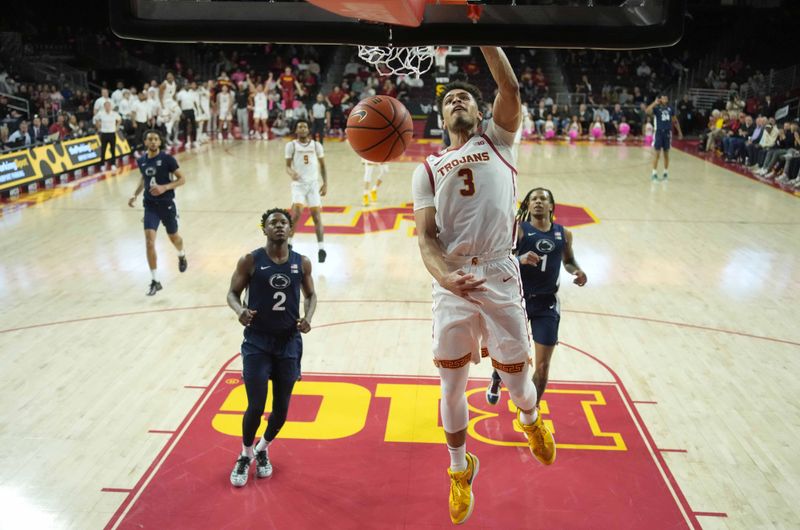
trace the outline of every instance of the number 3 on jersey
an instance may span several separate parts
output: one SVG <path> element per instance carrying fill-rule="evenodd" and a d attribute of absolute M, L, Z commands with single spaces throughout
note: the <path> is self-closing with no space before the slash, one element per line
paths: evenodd
<path fill-rule="evenodd" d="M 461 189 L 460 192 L 462 196 L 470 196 L 474 195 L 475 191 L 475 187 L 473 177 L 473 173 L 471 169 L 467 168 L 463 168 L 458 172 L 458 176 L 464 178 L 465 188 Z"/>

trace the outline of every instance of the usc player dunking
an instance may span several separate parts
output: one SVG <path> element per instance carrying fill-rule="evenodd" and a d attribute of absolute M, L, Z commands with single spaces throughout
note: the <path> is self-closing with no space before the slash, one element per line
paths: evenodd
<path fill-rule="evenodd" d="M 521 103 L 517 78 L 504 52 L 497 47 L 481 47 L 498 90 L 491 119 L 483 132 L 478 129 L 482 119 L 480 91 L 472 85 L 457 81 L 446 85 L 437 102 L 452 143 L 446 151 L 430 157 L 414 171 L 412 187 L 419 246 L 423 262 L 433 278 L 433 355 L 441 380 L 441 415 L 450 457 L 448 473 L 450 479 L 449 510 L 452 523 L 461 524 L 469 518 L 475 505 L 472 487 L 479 470 L 479 458 L 465 450 L 468 410 L 465 394 L 470 362 L 479 363 L 481 340 L 487 345 L 492 361 L 518 410 L 517 420 L 535 457 L 549 466 L 555 459 L 555 444 L 552 434 L 544 425 L 536 408 L 537 392 L 529 374 L 530 345 L 518 263 L 511 254 L 516 240 L 516 174 L 513 146 L 515 134 L 519 127 Z"/>

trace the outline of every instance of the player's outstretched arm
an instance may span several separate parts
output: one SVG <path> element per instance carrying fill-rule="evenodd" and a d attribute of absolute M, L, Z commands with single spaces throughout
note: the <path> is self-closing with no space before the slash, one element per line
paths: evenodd
<path fill-rule="evenodd" d="M 247 254 L 239 259 L 235 270 L 232 276 L 229 289 L 227 296 L 227 302 L 229 306 L 237 315 L 240 323 L 245 326 L 249 325 L 257 312 L 243 307 L 241 303 L 241 296 L 242 292 L 249 283 L 251 278 L 254 266 L 254 260 L 252 254 Z"/>
<path fill-rule="evenodd" d="M 492 118 L 496 124 L 506 131 L 516 132 L 521 122 L 521 102 L 519 82 L 502 48 L 496 47 L 480 47 L 488 65 L 493 78 L 498 88 L 498 94 L 494 102 Z"/>
<path fill-rule="evenodd" d="M 573 240 L 571 231 L 565 229 L 565 244 L 563 254 L 563 264 L 568 273 L 576 277 L 573 282 L 579 286 L 585 285 L 587 281 L 587 276 L 577 263 L 575 258 L 572 244 Z"/>
<path fill-rule="evenodd" d="M 311 276 L 312 266 L 311 261 L 304 255 L 302 259 L 303 275 L 303 279 L 301 287 L 303 292 L 304 300 L 304 315 L 298 322 L 297 326 L 299 331 L 306 334 L 311 328 L 310 324 L 316 309 L 317 301 L 317 297 L 312 275 Z"/>

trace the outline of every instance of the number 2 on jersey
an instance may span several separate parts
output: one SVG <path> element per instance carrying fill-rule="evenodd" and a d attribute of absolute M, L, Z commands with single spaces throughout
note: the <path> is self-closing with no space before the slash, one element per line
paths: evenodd
<path fill-rule="evenodd" d="M 458 176 L 464 178 L 465 188 L 461 189 L 460 192 L 462 196 L 470 196 L 474 195 L 475 191 L 475 187 L 473 177 L 473 173 L 471 169 L 467 168 L 463 168 L 458 172 Z"/>
<path fill-rule="evenodd" d="M 284 305 L 286 301 L 287 297 L 285 293 L 280 291 L 274 293 L 273 300 L 277 300 L 272 309 L 274 311 L 285 311 L 286 309 Z"/>

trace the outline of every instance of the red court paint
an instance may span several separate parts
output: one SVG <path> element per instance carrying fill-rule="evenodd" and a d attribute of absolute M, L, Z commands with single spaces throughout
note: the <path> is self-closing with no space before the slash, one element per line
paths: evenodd
<path fill-rule="evenodd" d="M 392 206 L 364 209 L 354 209 L 342 206 L 323 206 L 322 211 L 326 216 L 324 221 L 326 234 L 349 235 L 359 235 L 387 231 L 395 231 L 401 228 L 401 221 L 408 221 L 409 235 L 415 235 L 413 204 L 408 203 L 398 206 Z M 597 223 L 597 218 L 586 208 L 582 206 L 565 204 L 557 204 L 554 214 L 556 222 L 567 227 L 573 227 Z M 310 210 L 305 208 L 297 222 L 296 233 L 314 233 L 316 229 L 311 218 Z"/>
<path fill-rule="evenodd" d="M 275 474 L 269 479 L 253 480 L 240 490 L 230 486 L 228 476 L 240 447 L 239 432 L 244 401 L 240 372 L 222 371 L 111 520 L 106 528 L 218 529 L 223 528 L 345 528 L 402 528 L 451 529 L 447 508 L 448 481 L 445 470 L 449 462 L 438 414 L 438 383 L 430 378 L 326 375 L 307 374 L 296 386 L 288 423 L 270 450 Z M 545 421 L 552 421 L 559 445 L 555 465 L 545 468 L 531 457 L 520 433 L 515 431 L 506 392 L 497 407 L 485 405 L 483 380 L 471 380 L 468 392 L 471 417 L 467 447 L 481 459 L 481 470 L 475 484 L 476 509 L 465 528 L 631 528 L 700 528 L 696 518 L 669 479 L 643 424 L 631 412 L 631 405 L 619 383 L 551 383 L 542 406 Z"/>

